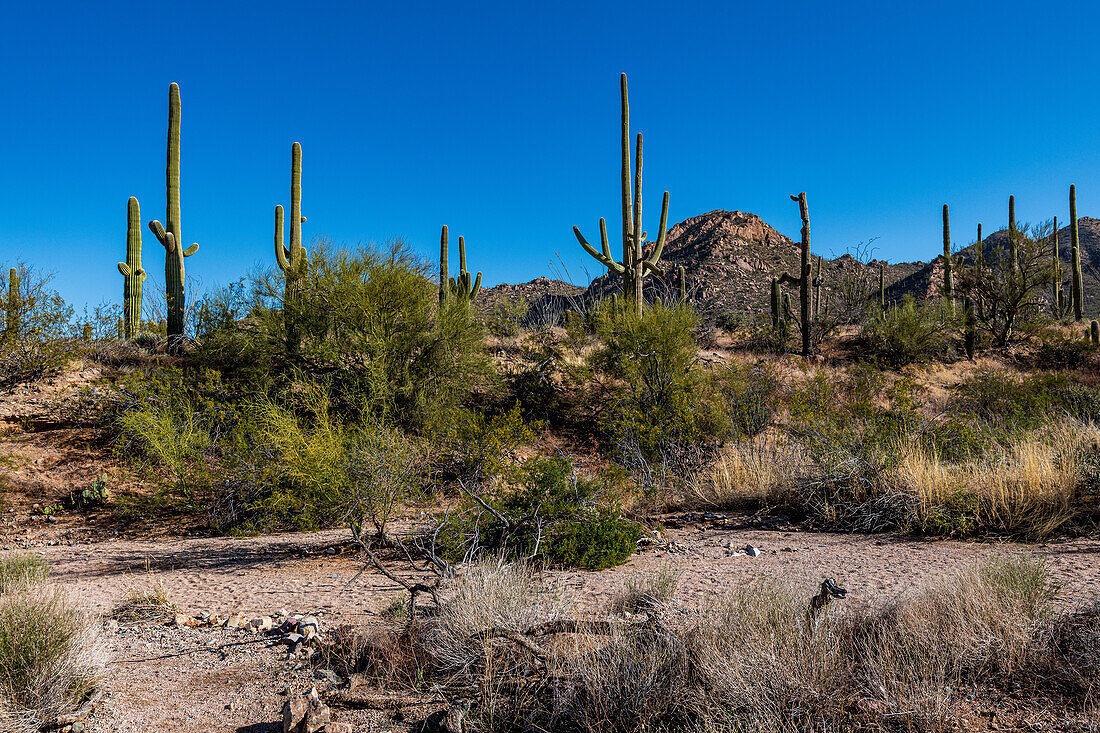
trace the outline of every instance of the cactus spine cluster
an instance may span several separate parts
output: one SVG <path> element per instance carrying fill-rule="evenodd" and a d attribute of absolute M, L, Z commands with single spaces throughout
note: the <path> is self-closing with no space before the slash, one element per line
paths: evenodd
<path fill-rule="evenodd" d="M 142 287 L 147 275 L 142 266 L 141 257 L 141 217 L 139 203 L 135 197 L 129 197 L 127 205 L 127 239 L 126 262 L 118 262 L 118 270 L 124 278 L 123 336 L 127 339 L 135 338 L 140 327 L 142 306 Z"/>
<path fill-rule="evenodd" d="M 1083 320 L 1084 313 L 1083 300 L 1083 284 L 1081 263 L 1079 233 L 1076 200 L 1075 185 L 1070 185 L 1071 246 L 1072 272 L 1071 297 L 1075 321 L 1079 322 Z"/>
<path fill-rule="evenodd" d="M 441 229 L 440 252 L 440 283 L 439 298 L 441 304 L 446 302 L 449 297 L 453 296 L 467 302 L 475 299 L 480 290 L 482 278 L 482 273 L 478 271 L 475 279 L 468 270 L 467 265 L 464 238 L 459 236 L 459 251 L 460 265 L 458 278 L 450 278 L 449 273 L 449 255 L 448 228 L 445 224 Z"/>
<path fill-rule="evenodd" d="M 165 269 L 167 324 L 168 337 L 182 336 L 184 331 L 185 295 L 185 276 L 184 259 L 194 254 L 200 246 L 196 243 L 183 250 L 180 229 L 180 128 L 181 108 L 179 88 L 176 83 L 171 83 L 169 91 L 169 122 L 167 142 L 166 189 L 166 221 L 163 225 L 157 220 L 150 221 L 148 226 L 166 250 Z"/>
<path fill-rule="evenodd" d="M 589 244 L 577 227 L 573 226 L 574 234 L 585 251 L 607 268 L 609 272 L 622 275 L 624 299 L 631 305 L 636 316 L 640 317 L 643 303 L 643 280 L 652 272 L 662 274 L 657 265 L 665 245 L 669 194 L 665 191 L 663 199 L 657 243 L 649 258 L 644 256 L 643 249 L 646 233 L 642 231 L 642 133 L 637 134 L 636 143 L 633 199 L 631 195 L 631 175 L 629 110 L 627 78 L 625 72 L 621 76 L 621 170 L 623 245 L 623 259 L 621 263 L 615 261 L 611 253 L 604 218 L 600 219 L 601 252 Z"/>
<path fill-rule="evenodd" d="M 949 211 L 948 204 L 944 203 L 942 208 L 943 226 L 943 246 L 944 268 L 944 297 L 951 312 L 954 313 L 954 287 L 951 255 L 952 257 L 951 245 L 949 215 Z"/>
<path fill-rule="evenodd" d="M 301 340 L 298 323 L 301 312 L 302 287 L 308 264 L 308 254 L 302 244 L 301 225 L 307 219 L 301 215 L 301 174 L 302 152 L 300 144 L 296 141 L 292 145 L 290 224 L 289 247 L 284 239 L 284 211 L 281 205 L 275 206 L 275 227 L 274 244 L 277 262 L 285 277 L 283 305 L 287 351 L 292 354 L 297 353 Z"/>
<path fill-rule="evenodd" d="M 787 273 L 783 273 L 779 278 L 780 282 L 800 285 L 800 315 L 799 326 L 802 337 L 802 356 L 807 357 L 811 356 L 812 346 L 811 334 L 812 328 L 812 318 L 810 298 L 810 290 L 812 286 L 810 258 L 810 232 L 807 197 L 805 191 L 795 195 L 790 195 L 791 200 L 799 204 L 800 216 L 802 222 L 801 235 L 801 260 L 800 275 L 796 278 Z"/>

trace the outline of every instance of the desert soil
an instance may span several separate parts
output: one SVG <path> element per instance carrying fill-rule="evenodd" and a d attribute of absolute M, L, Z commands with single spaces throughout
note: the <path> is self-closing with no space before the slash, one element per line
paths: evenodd
<path fill-rule="evenodd" d="M 61 513 L 53 523 L 35 514 L 33 504 L 50 505 L 105 472 L 123 482 L 127 472 L 79 429 L 49 423 L 47 406 L 96 376 L 84 372 L 0 399 L 0 454 L 15 461 L 0 474 L 7 484 L 0 547 L 41 553 L 50 563 L 53 581 L 65 587 L 80 606 L 103 615 L 134 592 L 159 587 L 186 613 L 270 615 L 284 611 L 316 614 L 326 628 L 343 623 L 379 623 L 379 609 L 401 589 L 360 562 L 343 531 L 236 538 L 189 537 L 187 525 L 149 527 L 106 514 Z M 596 611 L 619 591 L 628 577 L 670 569 L 680 577 L 675 599 L 684 604 L 703 604 L 760 575 L 790 583 L 809 598 L 823 578 L 831 577 L 850 591 L 841 607 L 888 603 L 991 552 L 1028 551 L 1044 556 L 1061 590 L 1061 603 L 1069 609 L 1100 600 L 1100 539 L 1078 539 L 1031 545 L 926 540 L 894 535 L 868 536 L 802 532 L 741 516 L 712 513 L 665 516 L 663 534 L 621 567 L 601 572 L 554 572 L 549 575 L 566 589 L 580 614 Z M 314 681 L 312 669 L 294 669 L 295 663 L 242 630 L 176 628 L 156 622 L 104 629 L 111 655 L 104 700 L 87 723 L 89 731 L 232 731 L 254 733 L 281 731 L 280 711 L 287 696 L 328 683 Z M 334 708 L 335 718 L 378 733 L 402 729 L 440 706 L 438 701 L 419 698 L 386 710 Z M 746 544 L 760 549 L 757 558 L 740 552 Z"/>

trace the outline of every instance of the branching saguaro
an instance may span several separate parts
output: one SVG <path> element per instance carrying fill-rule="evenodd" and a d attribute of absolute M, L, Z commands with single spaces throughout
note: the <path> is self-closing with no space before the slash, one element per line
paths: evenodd
<path fill-rule="evenodd" d="M 627 79 L 625 72 L 621 77 L 621 178 L 622 200 L 623 250 L 622 262 L 615 262 L 610 249 L 605 220 L 602 216 L 599 223 L 601 246 L 600 252 L 591 246 L 577 227 L 573 227 L 575 236 L 584 249 L 610 272 L 623 276 L 623 295 L 637 317 L 641 316 L 643 301 L 643 281 L 650 273 L 663 274 L 658 265 L 665 244 L 669 198 L 668 190 L 664 192 L 657 243 L 649 256 L 645 256 L 643 249 L 647 233 L 642 230 L 642 133 L 637 134 L 634 166 L 633 197 L 631 193 L 631 175 L 629 109 Z"/>
<path fill-rule="evenodd" d="M 810 256 L 810 230 L 807 199 L 805 191 L 796 195 L 791 195 L 791 200 L 799 204 L 800 215 L 802 223 L 801 234 L 801 260 L 800 275 L 796 277 L 784 272 L 779 279 L 779 283 L 785 283 L 799 286 L 800 292 L 800 316 L 797 323 L 802 339 L 801 355 L 808 358 L 812 352 L 812 337 L 813 321 L 811 309 L 811 290 L 812 286 Z"/>
<path fill-rule="evenodd" d="M 303 280 L 308 268 L 308 254 L 302 244 L 301 224 L 307 220 L 301 213 L 301 189 L 302 149 L 297 141 L 292 146 L 290 236 L 289 247 L 284 238 L 284 211 L 281 205 L 275 206 L 275 231 L 274 244 L 277 262 L 284 275 L 283 315 L 286 333 L 286 347 L 289 354 L 297 354 L 300 348 L 301 338 L 298 325 L 301 317 Z"/>
<path fill-rule="evenodd" d="M 157 220 L 149 221 L 149 228 L 165 248 L 165 277 L 167 321 L 167 334 L 170 338 L 182 336 L 184 331 L 185 295 L 185 275 L 184 258 L 192 256 L 199 248 L 197 242 L 183 250 L 180 228 L 181 213 L 180 204 L 180 131 L 181 107 L 179 87 L 176 83 L 171 83 L 169 93 L 169 122 L 167 142 L 166 189 L 166 220 L 164 224 Z"/>
<path fill-rule="evenodd" d="M 441 229 L 440 252 L 440 269 L 439 300 L 442 305 L 452 296 L 468 302 L 473 301 L 481 290 L 482 272 L 478 271 L 475 279 L 467 268 L 465 244 L 463 236 L 459 236 L 459 255 L 460 263 L 459 274 L 457 278 L 450 278 L 449 273 L 449 255 L 448 228 L 445 224 Z"/>
<path fill-rule="evenodd" d="M 141 217 L 138 199 L 130 196 L 127 206 L 127 245 L 126 262 L 118 262 L 118 269 L 124 278 L 124 307 L 123 334 L 126 339 L 134 338 L 137 334 L 140 325 L 142 306 L 142 286 L 148 275 L 142 266 L 141 257 L 142 242 L 141 237 Z"/>

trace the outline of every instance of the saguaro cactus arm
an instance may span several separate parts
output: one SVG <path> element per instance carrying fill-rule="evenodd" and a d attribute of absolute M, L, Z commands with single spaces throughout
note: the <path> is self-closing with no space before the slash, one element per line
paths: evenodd
<path fill-rule="evenodd" d="M 615 261 L 610 251 L 605 219 L 602 216 L 599 221 L 599 226 L 601 238 L 601 246 L 602 252 L 599 252 L 589 244 L 577 226 L 573 227 L 574 234 L 586 252 L 603 265 L 611 272 L 621 275 L 625 269 L 623 265 Z"/>

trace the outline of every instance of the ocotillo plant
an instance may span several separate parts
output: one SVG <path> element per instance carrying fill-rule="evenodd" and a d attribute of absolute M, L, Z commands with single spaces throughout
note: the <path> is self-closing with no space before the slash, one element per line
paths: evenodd
<path fill-rule="evenodd" d="M 642 134 L 638 133 L 636 141 L 633 199 L 631 195 L 631 176 L 629 110 L 627 79 L 625 72 L 621 77 L 621 173 L 623 240 L 623 259 L 621 263 L 614 260 L 609 247 L 605 219 L 600 219 L 601 252 L 592 247 L 583 236 L 577 226 L 573 227 L 575 236 L 584 249 L 611 272 L 622 276 L 624 298 L 631 305 L 636 316 L 640 317 L 643 303 L 643 280 L 651 273 L 663 274 L 657 266 L 665 244 L 669 195 L 666 190 L 663 199 L 657 243 L 649 257 L 643 257 L 643 246 L 647 235 L 642 230 Z"/>
<path fill-rule="evenodd" d="M 179 88 L 176 83 L 171 83 L 169 91 L 169 122 L 167 142 L 166 189 L 166 221 L 163 225 L 157 220 L 150 221 L 148 226 L 166 250 L 165 265 L 166 306 L 167 314 L 167 333 L 168 337 L 181 336 L 184 330 L 185 296 L 185 276 L 184 259 L 194 254 L 199 248 L 197 242 L 183 250 L 180 228 L 180 128 L 181 108 Z"/>
<path fill-rule="evenodd" d="M 440 303 L 444 302 L 452 295 L 464 301 L 471 301 L 476 297 L 480 290 L 482 278 L 482 272 L 478 272 L 475 280 L 467 269 L 464 239 L 461 235 L 459 241 L 460 268 L 458 279 L 449 277 L 448 252 L 448 227 L 444 224 L 441 233 L 440 272 Z"/>
<path fill-rule="evenodd" d="M 134 197 L 129 197 L 127 207 L 127 241 L 126 262 L 118 262 L 118 270 L 124 278 L 123 308 L 124 318 L 124 338 L 129 339 L 136 337 L 140 326 L 142 306 L 142 286 L 147 276 L 141 261 L 141 218 L 138 200 Z"/>
<path fill-rule="evenodd" d="M 8 295 L 6 306 L 6 329 L 5 334 L 9 339 L 18 336 L 21 306 L 20 291 L 20 281 L 18 269 L 14 267 L 9 270 Z"/>
<path fill-rule="evenodd" d="M 805 192 L 790 196 L 791 200 L 798 203 L 802 222 L 801 237 L 801 260 L 800 275 L 796 278 L 787 273 L 783 273 L 779 278 L 780 282 L 800 285 L 800 316 L 798 325 L 802 336 L 802 356 L 807 357 L 811 356 L 812 346 L 811 336 L 813 328 L 810 299 L 811 278 L 810 261 L 810 233 L 807 198 Z"/>
<path fill-rule="evenodd" d="M 942 208 L 943 226 L 943 246 L 944 268 L 944 297 L 951 312 L 954 313 L 954 288 L 951 256 L 952 258 L 951 246 L 949 216 L 949 211 L 948 204 L 944 203 Z"/>
<path fill-rule="evenodd" d="M 780 282 L 777 278 L 772 278 L 771 282 L 770 301 L 771 318 L 773 328 L 778 330 L 782 324 L 783 316 L 781 310 L 782 306 Z"/>
<path fill-rule="evenodd" d="M 972 300 L 969 298 L 964 298 L 964 322 L 965 326 L 964 338 L 965 350 L 969 361 L 974 359 L 976 340 L 976 319 Z"/>
<path fill-rule="evenodd" d="M 686 305 L 687 299 L 686 278 L 685 269 L 681 264 L 678 268 L 679 298 L 679 302 Z"/>
<path fill-rule="evenodd" d="M 300 144 L 295 141 L 292 146 L 290 230 L 289 247 L 284 240 L 284 211 L 281 205 L 275 206 L 275 225 L 274 244 L 277 262 L 284 275 L 283 313 L 286 333 L 286 347 L 289 354 L 296 354 L 300 348 L 301 338 L 298 326 L 301 315 L 303 279 L 308 269 L 308 254 L 302 244 L 301 225 L 307 219 L 301 215 L 301 174 L 302 152 Z"/>
<path fill-rule="evenodd" d="M 1073 305 L 1074 318 L 1078 323 L 1083 319 L 1084 312 L 1083 295 L 1083 283 L 1081 263 L 1079 233 L 1077 213 L 1075 185 L 1070 185 L 1071 246 L 1072 268 L 1071 298 Z"/>

